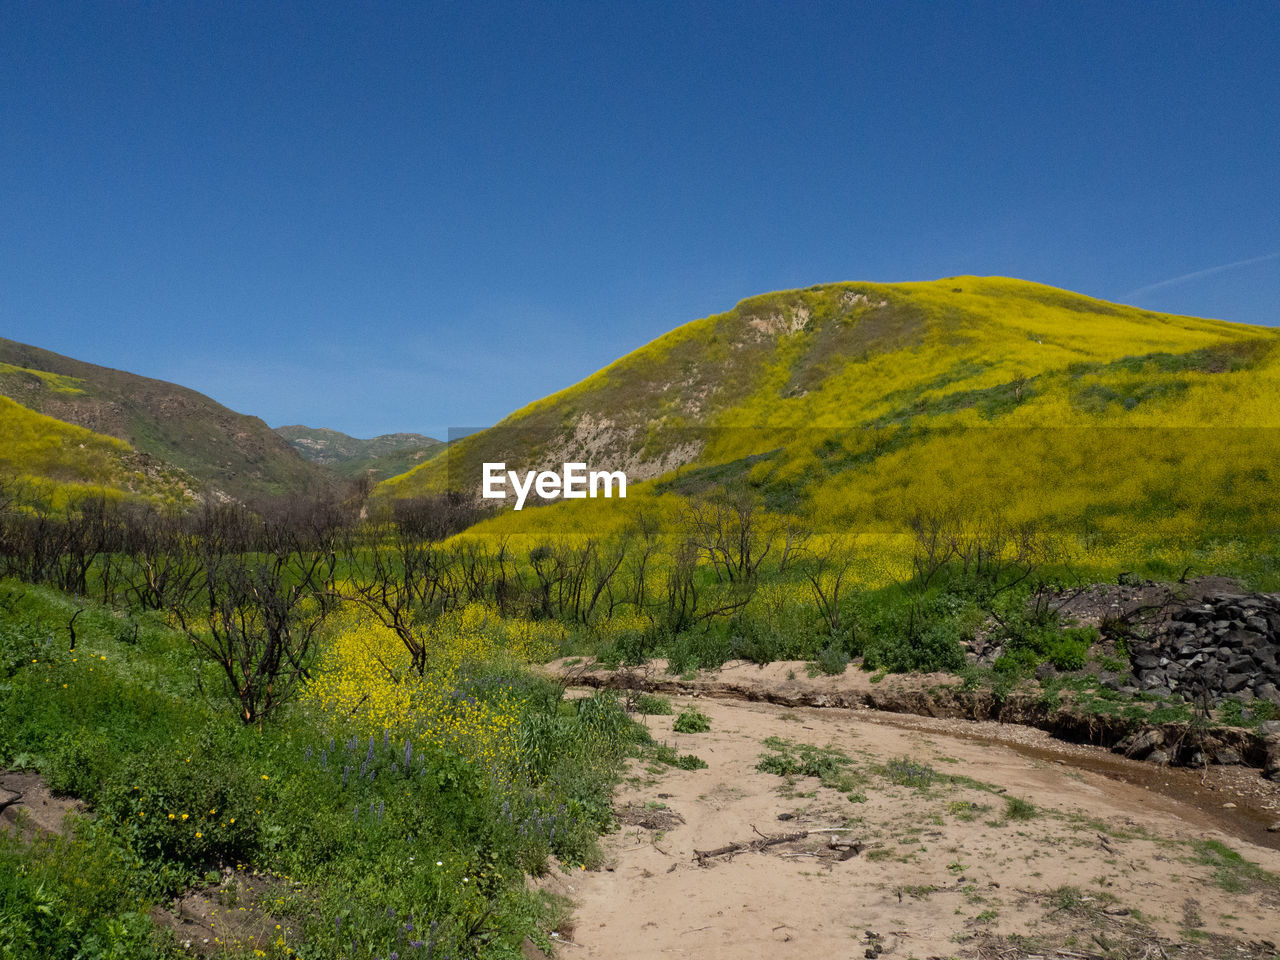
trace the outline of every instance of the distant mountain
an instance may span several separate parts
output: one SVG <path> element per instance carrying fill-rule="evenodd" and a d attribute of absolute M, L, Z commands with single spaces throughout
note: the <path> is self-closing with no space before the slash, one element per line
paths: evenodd
<path fill-rule="evenodd" d="M 183 470 L 200 488 L 200 492 L 249 500 L 256 496 L 331 489 L 339 482 L 333 473 L 304 459 L 259 418 L 236 413 L 200 393 L 178 385 L 84 362 L 0 337 L 0 392 L 28 409 L 99 434 L 123 440 L 137 452 Z"/>
<path fill-rule="evenodd" d="M 289 442 L 302 457 L 348 478 L 367 476 L 377 481 L 408 471 L 439 451 L 442 441 L 414 433 L 393 433 L 366 439 L 355 438 L 332 429 L 291 425 L 276 428 L 275 432 Z"/>

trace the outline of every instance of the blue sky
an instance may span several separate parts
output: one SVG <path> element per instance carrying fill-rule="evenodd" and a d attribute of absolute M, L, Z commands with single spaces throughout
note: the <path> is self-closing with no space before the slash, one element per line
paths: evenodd
<path fill-rule="evenodd" d="M 1270 324 L 1280 323 L 1280 4 L 592 3 L 38 3 L 0 6 L 0 334 L 102 364 L 183 383 L 275 425 L 300 422 L 361 435 L 488 424 L 674 327 L 764 291 L 838 280 L 919 280 L 964 273 L 1013 275 L 1159 310 Z"/>

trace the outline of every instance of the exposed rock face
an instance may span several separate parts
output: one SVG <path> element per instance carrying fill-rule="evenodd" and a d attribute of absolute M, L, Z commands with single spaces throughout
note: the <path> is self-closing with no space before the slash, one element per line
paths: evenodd
<path fill-rule="evenodd" d="M 1175 608 L 1156 627 L 1149 640 L 1131 644 L 1132 684 L 1142 691 L 1163 695 L 1179 694 L 1188 699 L 1210 698 L 1215 705 L 1230 697 L 1241 701 L 1264 700 L 1280 707 L 1280 594 L 1223 594 L 1208 596 L 1203 601 Z"/>

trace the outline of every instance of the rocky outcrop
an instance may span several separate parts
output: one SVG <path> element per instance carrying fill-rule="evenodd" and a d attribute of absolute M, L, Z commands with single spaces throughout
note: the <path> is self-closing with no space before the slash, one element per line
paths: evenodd
<path fill-rule="evenodd" d="M 1216 705 L 1229 698 L 1247 702 L 1259 699 L 1280 707 L 1280 594 L 1216 594 L 1199 602 L 1171 609 L 1147 640 L 1131 641 L 1130 652 L 1132 675 L 1127 682 L 1138 691 L 1167 696 L 1177 694 L 1188 700 L 1201 701 L 1206 697 Z"/>

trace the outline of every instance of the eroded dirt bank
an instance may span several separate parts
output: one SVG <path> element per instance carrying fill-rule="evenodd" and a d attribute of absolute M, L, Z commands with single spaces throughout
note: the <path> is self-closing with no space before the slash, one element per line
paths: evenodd
<path fill-rule="evenodd" d="M 607 840 L 611 869 L 556 877 L 551 883 L 577 902 L 576 922 L 560 955 L 576 957 L 1024 957 L 1031 956 L 1142 957 L 1275 957 L 1280 938 L 1280 889 L 1269 873 L 1280 873 L 1280 852 L 1268 845 L 1278 836 L 1232 816 L 1246 802 L 1280 820 L 1280 790 L 1251 770 L 1235 768 L 1258 791 L 1246 800 L 1226 781 L 1190 798 L 1164 793 L 1148 777 L 1183 773 L 1119 758 L 1094 748 L 1058 743 L 1042 731 L 1002 724 L 885 714 L 867 709 L 787 707 L 756 697 L 677 696 L 675 706 L 695 705 L 712 719 L 710 733 L 675 734 L 669 715 L 645 718 L 655 738 L 707 761 L 707 769 L 685 771 L 638 761 L 616 799 L 625 826 Z M 840 790 L 811 776 L 784 777 L 756 769 L 771 736 L 849 757 Z M 894 782 L 890 762 L 904 758 L 937 774 L 926 786 Z M 699 858 L 695 852 L 754 842 L 737 854 Z M 802 838 L 763 847 L 761 839 L 802 833 Z"/>
<path fill-rule="evenodd" d="M 875 710 L 889 713 L 1015 724 L 1042 729 L 1067 742 L 1111 747 L 1140 728 L 1153 725 L 1121 716 L 1073 709 L 1070 691 L 1064 691 L 1057 700 L 1044 697 L 1041 691 L 1024 686 L 998 698 L 988 689 L 967 690 L 961 678 L 949 673 L 888 675 L 882 678 L 851 668 L 839 676 L 809 676 L 804 661 L 780 661 L 763 665 L 731 660 L 716 670 L 702 671 L 691 677 L 677 677 L 666 672 L 666 661 L 657 659 L 640 666 L 609 670 L 574 657 L 548 663 L 548 669 L 563 680 L 580 685 L 762 702 L 791 707 L 825 707 Z M 1207 752 L 1229 747 L 1244 763 L 1261 768 L 1266 760 L 1263 739 L 1247 729 L 1216 727 L 1205 745 Z M 1154 724 L 1164 732 L 1167 745 L 1187 738 L 1187 724 Z"/>

